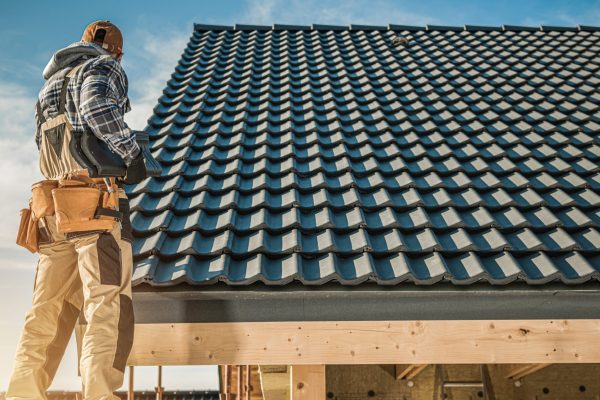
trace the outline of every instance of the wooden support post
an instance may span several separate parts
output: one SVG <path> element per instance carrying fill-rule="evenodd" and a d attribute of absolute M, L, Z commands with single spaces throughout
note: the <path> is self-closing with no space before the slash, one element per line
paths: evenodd
<path fill-rule="evenodd" d="M 134 400 L 134 366 L 129 366 L 129 379 L 128 392 L 127 399 L 130 400 Z"/>
<path fill-rule="evenodd" d="M 290 386 L 291 400 L 324 400 L 326 395 L 325 376 L 325 365 L 291 365 L 290 382 Z"/>
<path fill-rule="evenodd" d="M 241 400 L 242 398 L 242 366 L 237 364 L 236 369 L 237 386 L 236 389 L 236 398 L 237 400 Z"/>
<path fill-rule="evenodd" d="M 246 392 L 246 396 L 245 400 L 251 400 L 251 367 L 250 365 L 246 365 L 246 376 L 245 374 L 246 379 L 245 388 Z"/>
<path fill-rule="evenodd" d="M 164 389 L 162 385 L 162 366 L 159 365 L 158 368 L 157 387 L 155 388 L 156 394 L 156 400 L 162 400 L 163 398 Z"/>
<path fill-rule="evenodd" d="M 232 367 L 229 363 L 225 367 L 225 400 L 231 400 L 231 373 Z"/>

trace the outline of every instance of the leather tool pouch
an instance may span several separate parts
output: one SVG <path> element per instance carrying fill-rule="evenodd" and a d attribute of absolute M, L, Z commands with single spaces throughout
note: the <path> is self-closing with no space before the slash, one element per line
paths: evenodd
<path fill-rule="evenodd" d="M 32 193 L 31 210 L 35 218 L 39 219 L 50 215 L 54 215 L 54 204 L 52 196 L 52 189 L 57 188 L 59 183 L 55 180 L 46 180 L 37 182 L 32 185 Z"/>
<path fill-rule="evenodd" d="M 52 194 L 56 218 L 57 230 L 60 233 L 77 232 L 95 230 L 111 230 L 116 227 L 120 219 L 118 211 L 110 209 L 105 209 L 102 204 L 104 195 L 98 188 L 84 185 L 71 184 L 71 182 L 64 182 L 65 185 L 52 190 Z"/>
<path fill-rule="evenodd" d="M 16 244 L 25 248 L 31 252 L 34 253 L 38 251 L 38 244 L 39 236 L 37 226 L 37 221 L 33 217 L 30 208 L 25 208 L 20 211 L 20 219 L 19 228 L 17 234 Z"/>

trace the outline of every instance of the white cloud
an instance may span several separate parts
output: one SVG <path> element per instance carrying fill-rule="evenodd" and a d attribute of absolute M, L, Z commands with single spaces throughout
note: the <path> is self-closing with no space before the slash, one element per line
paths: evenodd
<path fill-rule="evenodd" d="M 274 23 L 287 24 L 335 24 L 339 25 L 360 24 L 380 25 L 395 24 L 420 25 L 438 23 L 437 19 L 427 15 L 422 15 L 408 11 L 394 2 L 379 0 L 364 1 L 360 0 L 349 0 L 337 3 L 329 1 L 317 0 L 249 0 L 247 8 L 237 17 L 245 23 L 270 25 Z"/>
<path fill-rule="evenodd" d="M 180 58 L 192 32 L 192 23 L 184 29 L 158 33 L 144 30 L 138 30 L 134 32 L 130 42 L 141 43 L 126 54 L 123 64 L 129 79 L 129 95 L 132 107 L 132 111 L 126 115 L 125 119 L 128 125 L 134 129 L 141 130 L 145 128 L 147 120 L 152 114 L 155 105 Z"/>

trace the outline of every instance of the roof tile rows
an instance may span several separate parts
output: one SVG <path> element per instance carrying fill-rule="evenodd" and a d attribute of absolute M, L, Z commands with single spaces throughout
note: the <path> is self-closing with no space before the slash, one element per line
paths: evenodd
<path fill-rule="evenodd" d="M 163 175 L 126 188 L 131 199 L 136 265 L 133 282 L 159 285 L 216 283 L 247 284 L 259 279 L 268 284 L 283 284 L 296 279 L 310 285 L 335 280 L 351 285 L 371 279 L 380 284 L 451 282 L 464 285 L 480 280 L 502 285 L 519 279 L 535 285 L 556 280 L 575 284 L 600 277 L 600 57 L 600 34 L 595 27 L 520 29 L 516 27 L 409 27 L 245 26 L 227 27 L 197 25 L 146 127 L 153 153 L 163 168 Z"/>

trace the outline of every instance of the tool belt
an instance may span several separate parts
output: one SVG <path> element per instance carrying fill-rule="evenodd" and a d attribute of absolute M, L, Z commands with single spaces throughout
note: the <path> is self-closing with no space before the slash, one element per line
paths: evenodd
<path fill-rule="evenodd" d="M 29 208 L 21 209 L 21 218 L 16 243 L 32 252 L 37 252 L 39 248 L 39 221 L 43 221 L 43 217 L 54 215 L 56 220 L 57 232 L 64 234 L 74 232 L 79 232 L 103 230 L 112 230 L 121 222 L 122 214 L 118 209 L 118 187 L 113 178 L 91 178 L 85 175 L 67 175 L 66 178 L 39 181 L 32 185 L 32 194 L 29 204 Z"/>

